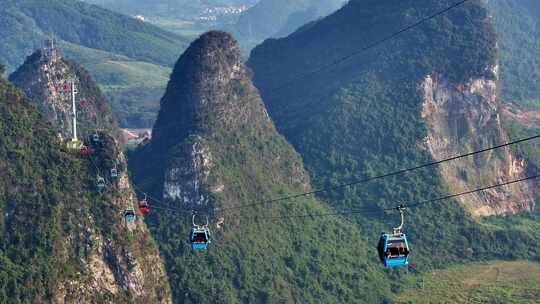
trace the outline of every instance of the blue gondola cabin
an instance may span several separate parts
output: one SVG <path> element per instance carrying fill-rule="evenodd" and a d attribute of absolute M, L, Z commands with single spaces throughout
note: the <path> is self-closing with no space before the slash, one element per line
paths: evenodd
<path fill-rule="evenodd" d="M 105 181 L 102 177 L 98 177 L 96 181 L 96 186 L 98 190 L 101 190 L 105 188 Z"/>
<path fill-rule="evenodd" d="M 382 233 L 379 242 L 378 246 L 378 250 L 379 256 L 381 261 L 385 267 L 400 267 L 408 265 L 408 260 L 410 252 L 409 246 L 406 235 L 402 233 L 392 234 Z"/>
<path fill-rule="evenodd" d="M 124 217 L 126 221 L 134 221 L 136 219 L 136 215 L 134 210 L 132 209 L 127 209 L 122 212 Z"/>
<path fill-rule="evenodd" d="M 99 143 L 100 142 L 100 138 L 98 133 L 95 133 L 91 135 L 91 141 L 95 144 Z"/>
<path fill-rule="evenodd" d="M 190 236 L 190 240 L 191 246 L 193 250 L 203 250 L 207 249 L 211 241 L 210 240 L 210 232 L 208 228 L 204 227 L 192 227 Z"/>
<path fill-rule="evenodd" d="M 117 178 L 118 176 L 118 170 L 116 168 L 112 168 L 110 171 L 110 174 L 111 178 Z"/>

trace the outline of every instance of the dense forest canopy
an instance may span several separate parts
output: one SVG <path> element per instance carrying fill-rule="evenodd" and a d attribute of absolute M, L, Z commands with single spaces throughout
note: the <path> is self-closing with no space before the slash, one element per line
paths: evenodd
<path fill-rule="evenodd" d="M 494 23 L 499 36 L 501 72 L 501 89 L 503 101 L 514 102 L 524 105 L 540 107 L 540 88 L 538 84 L 540 80 L 540 2 L 532 0 L 496 0 L 488 2 L 488 6 L 492 11 Z"/>
<path fill-rule="evenodd" d="M 493 67 L 497 64 L 496 33 L 482 1 L 471 1 L 386 42 L 378 47 L 359 53 L 361 49 L 403 28 L 450 6 L 454 1 L 374 1 L 352 1 L 337 12 L 300 30 L 285 38 L 267 40 L 252 51 L 248 64 L 254 71 L 255 82 L 278 128 L 300 153 L 317 188 L 334 187 L 344 181 L 359 180 L 432 161 L 422 144 L 428 133 L 422 114 L 422 97 L 419 93 L 419 85 L 427 75 L 440 75 L 453 83 L 467 82 L 472 78 L 494 80 Z M 470 217 L 467 211 L 452 200 L 440 205 L 417 209 L 408 213 L 407 229 L 415 246 L 417 267 L 431 267 L 477 259 L 501 257 L 514 254 L 503 240 L 519 238 L 528 249 L 519 252 L 538 252 L 529 257 L 537 256 L 539 249 L 525 232 L 501 228 L 487 229 Z M 430 168 L 408 175 L 376 181 L 343 190 L 330 191 L 320 194 L 321 198 L 340 210 L 363 208 L 391 207 L 398 202 L 416 202 L 443 195 L 451 191 L 444 183 L 436 168 Z M 352 217 L 373 239 L 384 226 L 379 219 L 359 214 Z M 343 57 L 349 58 L 339 64 L 331 64 Z M 433 240 L 437 240 L 437 249 L 432 247 Z M 444 256 L 435 253 L 444 250 Z"/>
<path fill-rule="evenodd" d="M 533 0 L 470 0 L 456 6 L 456 0 L 259 0 L 47 0 L 0 0 L 0 64 L 0 99 L 0 303 L 90 302 L 139 303 L 203 303 L 405 303 L 417 301 L 438 302 L 440 298 L 534 302 L 539 299 L 538 276 L 540 216 L 536 185 L 529 188 L 533 204 L 504 209 L 509 187 L 496 188 L 503 198 L 495 212 L 478 215 L 467 203 L 471 196 L 443 200 L 451 194 L 505 181 L 509 170 L 534 176 L 540 167 L 540 143 L 531 142 L 455 160 L 458 178 L 451 180 L 443 166 L 427 166 L 383 178 L 379 176 L 439 160 L 432 150 L 437 142 L 469 152 L 478 141 L 481 148 L 540 133 L 540 116 L 519 116 L 540 107 L 540 2 Z M 68 150 L 57 130 L 33 104 L 55 99 L 49 90 L 33 95 L 26 87 L 43 81 L 63 71 L 81 78 L 80 96 L 96 101 L 98 113 L 109 122 L 100 126 L 80 124 L 84 137 L 95 131 L 102 143 L 90 145 L 90 155 Z M 381 265 L 376 247 L 382 231 L 389 231 L 399 223 L 397 205 L 409 205 L 403 216 L 411 252 L 409 267 L 388 269 Z M 188 45 L 189 38 L 162 29 L 171 27 L 198 37 L 201 29 L 189 27 L 206 9 L 222 6 L 252 6 L 240 15 L 233 34 L 210 30 Z M 127 152 L 117 145 L 118 130 L 112 112 L 123 127 L 153 127 L 152 136 Z M 42 39 L 56 37 L 66 69 L 40 69 Z M 189 237 L 196 220 L 208 219 L 211 241 L 207 251 L 192 251 Z M 138 198 L 149 203 L 150 213 L 141 214 L 136 210 Z M 451 130 L 436 139 L 433 123 Z M 475 172 L 493 163 L 493 168 L 476 179 Z M 132 223 L 121 213 L 129 209 L 137 215 Z M 104 176 L 107 187 L 100 191 L 95 181 Z M 478 195 L 490 202 L 494 192 L 482 192 Z M 508 167 L 498 167 L 500 159 L 510 159 Z M 112 166 L 122 175 L 113 182 Z M 1 76 L 19 68 L 7 81 Z M 246 52 L 257 43 L 245 65 Z M 496 286 L 483 284 L 491 278 Z M 25 88 L 26 96 L 15 85 Z"/>
<path fill-rule="evenodd" d="M 62 55 L 77 61 L 87 68 L 112 102 L 115 113 L 121 126 L 149 127 L 152 123 L 172 65 L 187 45 L 188 39 L 136 19 L 79 1 L 63 0 L 42 1 L 34 0 L 5 0 L 0 7 L 0 61 L 6 65 L 8 74 L 12 72 L 33 52 L 44 45 L 44 39 L 55 38 Z"/>
<path fill-rule="evenodd" d="M 50 34 L 61 40 L 94 49 L 112 52 L 135 59 L 171 66 L 180 51 L 185 47 L 187 41 L 181 37 L 129 17 L 78 1 L 54 0 L 45 2 L 33 0 L 7 0 L 0 8 L 0 29 L 2 45 L 0 54 L 10 70 L 17 64 L 21 63 L 25 53 L 41 45 L 43 38 Z"/>
<path fill-rule="evenodd" d="M 264 205 L 227 211 L 220 210 L 270 197 L 303 191 L 310 186 L 300 158 L 282 136 L 277 133 L 245 69 L 240 62 L 239 47 L 230 35 L 222 32 L 210 32 L 195 41 L 180 58 L 172 74 L 151 141 L 137 149 L 129 159 L 136 182 L 155 197 L 165 197 L 177 193 L 182 195 L 173 200 L 169 198 L 169 207 L 178 210 L 195 210 L 200 217 L 209 216 L 212 224 L 222 220 L 220 225 L 211 225 L 214 240 L 207 252 L 192 252 L 185 238 L 189 233 L 191 217 L 181 211 L 170 214 L 158 212 L 150 217 L 149 221 L 166 263 L 176 301 L 180 303 L 225 303 L 265 303 L 288 302 L 330 303 L 362 301 L 379 302 L 389 298 L 387 290 L 374 287 L 392 284 L 383 280 L 384 275 L 376 263 L 374 247 L 368 244 L 357 229 L 336 218 L 273 221 L 266 217 L 299 213 L 325 213 L 331 211 L 315 198 L 302 198 L 290 203 Z M 180 173 L 181 179 L 175 180 L 176 172 Z"/>

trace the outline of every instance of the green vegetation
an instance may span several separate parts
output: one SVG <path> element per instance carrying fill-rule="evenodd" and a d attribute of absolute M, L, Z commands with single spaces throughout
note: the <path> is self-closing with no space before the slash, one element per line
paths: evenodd
<path fill-rule="evenodd" d="M 111 102 L 111 105 L 119 123 L 119 126 L 126 128 L 149 128 L 154 124 L 159 106 L 159 96 L 162 96 L 164 89 L 163 87 L 157 87 L 153 88 L 141 87 L 138 88 L 134 87 L 127 88 L 117 87 L 102 87 L 104 93 Z"/>
<path fill-rule="evenodd" d="M 134 299 L 128 291 L 115 294 L 104 292 L 101 285 L 95 291 L 87 286 L 94 286 L 89 272 L 97 270 L 89 266 L 93 256 L 104 259 L 108 267 L 115 270 L 119 280 L 131 271 L 130 261 L 120 257 L 127 253 L 132 254 L 132 260 L 141 261 L 141 257 L 155 254 L 155 246 L 144 229 L 134 230 L 136 242 L 127 242 L 127 231 L 119 214 L 123 207 L 115 201 L 125 201 L 125 193 L 108 180 L 106 191 L 98 192 L 94 184 L 97 173 L 107 171 L 119 153 L 111 137 L 103 136 L 104 147 L 96 150 L 94 163 L 80 157 L 77 152 L 67 150 L 65 143 L 59 140 L 55 128 L 44 120 L 35 107 L 25 100 L 22 93 L 4 79 L 0 79 L 0 167 L 0 240 L 0 303 L 48 303 L 64 297 L 67 302 L 77 303 L 90 302 L 128 302 Z M 167 287 L 160 282 L 152 282 L 151 286 L 145 280 L 139 284 L 164 295 L 168 292 Z M 145 273 L 151 273 L 155 266 L 143 264 L 142 268 Z M 98 248 L 97 243 L 107 242 L 107 247 Z M 125 167 L 119 164 L 119 170 L 126 171 Z M 86 88 L 82 88 L 87 93 L 92 93 Z"/>
<path fill-rule="evenodd" d="M 24 54 L 40 45 L 45 37 L 50 34 L 54 35 L 57 39 L 89 48 L 106 51 L 135 59 L 163 65 L 171 65 L 186 45 L 188 41 L 181 37 L 137 20 L 91 5 L 79 1 L 53 0 L 45 2 L 34 0 L 7 0 L 0 9 L 0 29 L 2 46 L 0 54 L 10 70 L 22 62 Z"/>
<path fill-rule="evenodd" d="M 518 103 L 526 110 L 533 110 L 540 109 L 540 88 L 537 84 L 540 80 L 540 14 L 536 13 L 540 10 L 540 2 L 527 0 L 502 0 L 502 1 L 489 1 L 489 7 L 495 15 L 495 25 L 499 35 L 501 60 L 501 92 L 503 101 Z M 504 128 L 510 138 L 522 138 L 540 134 L 540 125 L 524 124 L 509 117 L 503 117 Z M 520 156 L 528 160 L 538 168 L 540 168 L 540 142 L 532 141 L 511 148 Z"/>
<path fill-rule="evenodd" d="M 159 110 L 159 99 L 163 94 L 170 72 L 170 68 L 145 62 L 133 60 L 127 57 L 83 47 L 74 44 L 64 43 L 62 48 L 67 57 L 83 57 L 82 65 L 86 67 L 92 75 L 96 75 L 96 80 L 100 85 L 101 89 L 109 101 L 120 126 L 125 127 L 151 127 Z"/>
<path fill-rule="evenodd" d="M 89 70 L 92 75 L 97 75 L 96 81 L 107 86 L 122 87 L 139 87 L 143 86 L 150 87 L 164 87 L 168 79 L 170 72 L 170 68 L 144 61 L 140 61 L 134 60 L 128 57 L 108 52 L 88 48 L 75 44 L 64 42 L 61 47 L 66 57 L 73 58 L 80 56 L 82 60 L 78 62 Z"/>
<path fill-rule="evenodd" d="M 62 59 L 56 63 L 54 69 L 60 79 L 66 79 L 71 75 L 75 75 L 79 80 L 79 99 L 87 99 L 87 106 L 79 112 L 79 125 L 78 123 L 79 134 L 83 136 L 93 133 L 98 129 L 102 129 L 107 130 L 117 138 L 121 138 L 118 133 L 117 124 L 107 101 L 102 94 L 98 86 L 84 68 L 75 61 Z M 40 73 L 43 63 L 41 60 L 41 51 L 38 51 L 27 58 L 24 64 L 11 75 L 9 80 L 26 92 L 35 104 L 43 105 L 49 93 L 48 89 L 35 85 L 44 80 L 40 77 L 45 77 Z M 47 116 L 47 119 L 55 120 L 55 115 Z"/>
<path fill-rule="evenodd" d="M 482 220 L 481 223 L 486 227 L 492 230 L 495 229 L 512 229 L 529 233 L 534 233 L 540 229 L 540 215 L 531 213 L 524 212 L 513 216 L 505 216 L 503 215 L 490 217 Z M 520 247 L 523 247 L 523 245 L 517 245 L 514 250 L 520 252 Z M 536 259 L 540 258 L 540 257 L 536 257 Z"/>
<path fill-rule="evenodd" d="M 540 125 L 536 126 L 527 126 L 520 123 L 516 121 L 505 119 L 504 124 L 504 128 L 510 138 L 514 139 L 519 138 L 524 138 L 540 134 Z M 531 162 L 538 168 L 540 168 L 540 144 L 538 140 L 534 141 L 528 142 L 522 144 L 518 146 L 512 147 L 513 151 L 517 153 L 521 157 Z"/>
<path fill-rule="evenodd" d="M 440 75 L 456 84 L 474 77 L 494 78 L 488 67 L 495 66 L 497 58 L 495 32 L 482 1 L 472 1 L 378 47 L 350 58 L 346 62 L 300 78 L 297 76 L 346 56 L 422 18 L 450 6 L 454 1 L 411 0 L 395 2 L 391 5 L 383 1 L 367 1 L 353 0 L 341 10 L 283 39 L 268 40 L 253 51 L 247 64 L 254 70 L 255 82 L 278 128 L 302 156 L 316 188 L 332 187 L 345 182 L 367 178 L 433 161 L 423 144 L 427 134 L 422 115 L 422 98 L 418 85 L 428 75 Z M 540 246 L 532 233 L 511 227 L 488 229 L 474 219 L 456 201 L 445 201 L 409 210 L 404 228 L 409 234 L 412 245 L 412 264 L 420 270 L 482 259 L 536 258 L 540 252 Z M 412 203 L 445 195 L 452 191 L 444 186 L 436 167 L 431 167 L 398 177 L 382 179 L 366 184 L 321 194 L 320 198 L 340 210 L 363 208 L 376 210 L 395 206 L 401 202 Z M 398 221 L 397 213 L 391 213 L 387 216 L 359 215 L 350 216 L 374 244 L 380 232 L 388 229 Z M 519 244 L 520 251 L 511 250 Z"/>
<path fill-rule="evenodd" d="M 90 207 L 95 204 L 102 205 L 97 200 L 97 193 L 92 190 L 91 174 L 87 164 L 70 154 L 56 138 L 52 127 L 42 121 L 38 112 L 23 100 L 22 94 L 4 80 L 0 80 L 0 135 L 3 139 L 0 145 L 0 166 L 3 170 L 0 185 L 0 206 L 2 213 L 0 247 L 2 266 L 0 270 L 0 298 L 13 303 L 51 300 L 52 293 L 63 280 L 76 279 L 84 268 L 79 259 L 89 253 L 82 250 L 78 252 L 69 251 L 65 236 L 72 235 L 79 246 L 85 243 L 83 228 L 92 225 L 86 215 L 94 213 Z"/>
<path fill-rule="evenodd" d="M 488 5 L 494 16 L 494 23 L 500 39 L 499 40 L 501 68 L 501 91 L 503 100 L 522 104 L 528 106 L 540 105 L 540 86 L 537 85 L 540 81 L 540 13 L 540 2 L 533 0 L 497 0 L 495 1 L 489 1 Z"/>
<path fill-rule="evenodd" d="M 396 297 L 395 303 L 481 303 L 517 303 L 536 303 L 540 297 L 540 286 L 538 282 L 540 278 L 540 262 L 518 261 L 513 262 L 501 261 L 493 261 L 452 267 L 448 269 L 424 274 L 416 283 L 416 287 L 405 290 Z"/>
<path fill-rule="evenodd" d="M 335 11 L 342 6 L 345 2 L 344 0 L 262 0 L 242 14 L 232 30 L 241 43 L 244 53 L 248 54 L 251 49 L 264 40 L 273 37 L 282 37 L 288 35 L 301 26 L 312 21 L 325 16 Z"/>
<path fill-rule="evenodd" d="M 144 17 L 146 22 L 150 23 L 171 32 L 176 33 L 189 38 L 195 39 L 202 33 L 212 29 L 221 28 L 235 23 L 238 17 L 238 13 L 230 13 L 219 12 L 218 9 L 230 8 L 234 7 L 238 9 L 241 5 L 251 6 L 259 0 L 214 0 L 210 1 L 202 0 L 154 0 L 150 1 L 144 0 L 85 0 L 86 2 L 93 3 L 124 14 L 131 15 L 139 15 Z M 198 19 L 201 17 L 216 17 L 208 19 Z"/>
<path fill-rule="evenodd" d="M 150 22 L 155 25 L 168 31 L 190 38 L 195 39 L 206 31 L 209 30 L 209 26 L 203 26 L 199 24 L 192 21 L 179 20 L 173 17 L 153 17 Z"/>
<path fill-rule="evenodd" d="M 6 64 L 8 73 L 14 71 L 24 60 L 26 56 L 41 47 L 44 39 L 54 35 L 59 42 L 59 47 L 66 56 L 79 62 L 89 70 L 111 100 L 121 126 L 132 127 L 150 127 L 157 112 L 159 101 L 165 87 L 170 67 L 187 45 L 188 39 L 143 22 L 91 5 L 79 1 L 63 0 L 42 1 L 38 0 L 8 0 L 3 2 L 0 8 L 0 62 Z"/>
<path fill-rule="evenodd" d="M 228 80 L 225 87 L 213 85 L 217 75 L 229 75 L 223 70 L 239 64 L 239 58 L 228 34 L 208 34 L 194 43 L 179 60 L 171 77 L 151 142 L 141 148 L 130 157 L 130 166 L 137 184 L 156 197 L 162 197 L 166 170 L 177 168 L 183 175 L 178 184 L 188 201 L 169 201 L 170 206 L 187 212 L 172 213 L 156 211 L 149 216 L 148 221 L 165 260 L 176 303 L 346 303 L 355 302 L 376 303 L 389 298 L 389 290 L 397 287 L 394 281 L 386 281 L 384 273 L 378 263 L 374 244 L 368 242 L 358 229 L 342 219 L 312 217 L 275 220 L 269 217 L 308 213 L 315 214 L 332 212 L 314 198 L 301 198 L 288 203 L 277 203 L 225 211 L 219 210 L 273 197 L 304 191 L 310 186 L 299 157 L 267 118 L 258 94 L 245 74 L 240 79 Z M 197 210 L 202 216 L 209 212 L 212 222 L 213 242 L 207 252 L 194 252 L 190 250 L 187 238 L 191 224 L 191 209 Z M 200 162 L 201 157 L 210 157 L 212 165 L 207 178 L 203 167 L 191 168 Z M 192 155 L 194 147 L 204 147 L 208 154 Z M 225 219 L 222 228 L 217 230 L 215 224 L 221 216 Z M 199 195 L 211 198 L 198 204 Z M 201 186 L 192 195 L 194 184 Z M 203 93 L 197 93 L 200 87 L 204 87 Z M 396 277 L 404 272 L 395 271 Z"/>
<path fill-rule="evenodd" d="M 56 185 L 61 185 L 65 189 L 83 189 L 85 180 L 75 176 L 73 168 L 84 170 L 82 164 L 67 153 L 57 148 L 59 144 L 50 125 L 41 122 L 39 113 L 24 102 L 22 94 L 4 80 L 0 79 L 0 135 L 2 139 L 0 146 L 0 166 L 2 173 L 0 185 L 0 207 L 2 212 L 0 246 L 2 263 L 0 279 L 0 299 L 12 299 L 13 303 L 20 301 L 30 301 L 36 298 L 46 299 L 47 293 L 61 276 L 68 277 L 76 275 L 76 271 L 83 267 L 78 263 L 65 263 L 68 258 L 61 253 L 55 254 L 53 248 L 61 248 L 62 232 L 73 232 L 77 227 L 68 223 L 74 218 L 81 215 L 75 206 L 84 202 L 85 196 L 72 201 Z M 49 219 L 54 215 L 61 221 L 57 224 Z M 66 211 L 64 219 L 57 214 Z M 32 230 L 28 232 L 28 225 L 32 223 Z M 51 186 L 45 189 L 45 183 Z"/>
<path fill-rule="evenodd" d="M 119 11 L 124 14 L 149 14 L 151 15 L 187 18 L 195 16 L 205 8 L 215 6 L 237 5 L 246 4 L 246 5 L 255 4 L 258 0 L 212 0 L 211 2 L 204 0 L 156 0 L 152 1 L 142 0 L 83 0 L 86 2 L 95 4 Z"/>

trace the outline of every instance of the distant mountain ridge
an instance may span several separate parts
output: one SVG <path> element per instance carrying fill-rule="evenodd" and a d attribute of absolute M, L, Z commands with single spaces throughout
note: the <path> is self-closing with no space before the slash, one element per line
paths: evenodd
<path fill-rule="evenodd" d="M 155 0 L 151 1 L 145 0 L 82 0 L 86 2 L 110 8 L 126 14 L 141 14 L 148 13 L 151 15 L 158 15 L 163 14 L 164 11 L 177 12 L 181 10 L 199 10 L 205 7 L 210 6 L 249 4 L 254 4 L 257 0 L 176 0 Z"/>
<path fill-rule="evenodd" d="M 5 64 L 8 73 L 13 72 L 36 49 L 42 47 L 45 39 L 55 39 L 62 54 L 82 64 L 93 76 L 111 101 L 121 126 L 143 127 L 151 125 L 155 117 L 160 97 L 164 89 L 170 69 L 177 57 L 187 46 L 189 39 L 166 31 L 136 19 L 93 5 L 76 0 L 5 0 L 0 7 L 0 63 Z"/>
<path fill-rule="evenodd" d="M 282 37 L 287 36 L 303 25 L 334 12 L 342 6 L 346 1 L 344 0 L 262 0 L 239 16 L 239 19 L 231 30 L 241 42 L 244 52 L 248 51 L 264 40 L 269 38 Z"/>
<path fill-rule="evenodd" d="M 164 65 L 172 65 L 179 51 L 185 48 L 188 41 L 184 38 L 140 21 L 99 7 L 75 0 L 52 0 L 47 2 L 34 0 L 6 0 L 0 8 L 0 22 L 5 25 L 0 27 L 0 58 L 7 66 L 8 71 L 12 70 L 21 63 L 27 53 L 41 45 L 44 38 L 53 38 L 91 48 L 127 56 L 133 59 L 146 61 Z"/>

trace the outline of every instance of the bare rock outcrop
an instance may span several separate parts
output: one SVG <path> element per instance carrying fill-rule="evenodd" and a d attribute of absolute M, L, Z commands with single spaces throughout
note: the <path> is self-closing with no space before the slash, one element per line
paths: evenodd
<path fill-rule="evenodd" d="M 500 107 L 497 92 L 497 81 L 485 78 L 473 79 L 465 83 L 453 83 L 445 79 L 444 75 L 428 75 L 420 86 L 423 96 L 423 105 L 422 116 L 426 123 L 428 135 L 424 143 L 434 159 L 438 160 L 502 144 L 508 141 L 501 124 Z M 466 158 L 440 164 L 439 172 L 451 190 L 455 192 L 471 190 L 475 188 L 523 178 L 531 169 L 526 160 L 516 157 L 509 147 L 505 147 Z M 485 216 L 516 212 L 535 209 L 535 190 L 540 185 L 534 180 L 460 197 L 459 201 L 471 211 L 474 216 Z M 492 70 L 497 74 L 497 67 Z"/>

